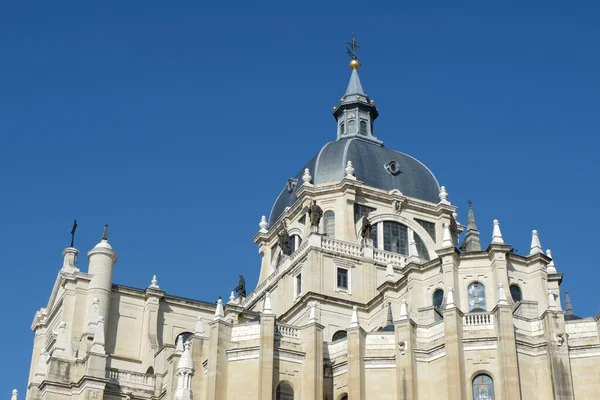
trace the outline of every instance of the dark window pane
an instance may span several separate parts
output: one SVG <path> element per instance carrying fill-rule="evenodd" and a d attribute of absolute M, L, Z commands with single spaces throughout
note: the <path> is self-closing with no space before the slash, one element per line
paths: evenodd
<path fill-rule="evenodd" d="M 468 305 L 469 311 L 486 311 L 486 307 L 485 288 L 483 284 L 479 282 L 472 282 L 468 287 Z"/>
<path fill-rule="evenodd" d="M 370 207 L 359 204 L 354 204 L 354 218 L 355 224 L 364 216 L 375 210 L 375 208 Z"/>
<path fill-rule="evenodd" d="M 488 375 L 483 374 L 475 377 L 472 384 L 473 392 L 473 400 L 495 400 L 493 381 Z"/>
<path fill-rule="evenodd" d="M 361 119 L 359 127 L 360 131 L 359 133 L 362 135 L 367 135 L 367 122 Z"/>
<path fill-rule="evenodd" d="M 337 287 L 343 289 L 348 289 L 348 270 L 342 268 L 338 268 L 337 271 Z"/>
<path fill-rule="evenodd" d="M 418 219 L 414 220 L 419 223 L 427 232 L 435 242 L 436 240 L 436 234 L 435 223 Z"/>
<path fill-rule="evenodd" d="M 401 224 L 394 222 L 384 222 L 384 250 L 406 255 L 408 254 L 408 232 L 407 227 Z"/>
<path fill-rule="evenodd" d="M 299 295 L 301 294 L 302 288 L 302 278 L 300 273 L 296 278 L 296 294 Z"/>
<path fill-rule="evenodd" d="M 341 330 L 336 332 L 335 332 L 332 338 L 332 341 L 335 341 L 345 339 L 347 338 L 347 333 L 345 330 Z"/>
<path fill-rule="evenodd" d="M 434 307 L 439 308 L 440 308 L 443 302 L 444 296 L 444 292 L 442 289 L 438 289 L 434 292 L 433 297 L 433 303 Z"/>
<path fill-rule="evenodd" d="M 415 233 L 414 234 L 414 240 L 415 240 L 418 253 L 419 257 L 420 258 L 424 260 L 430 260 L 428 252 L 426 247 L 421 238 Z"/>
<path fill-rule="evenodd" d="M 329 237 L 335 238 L 335 215 L 333 211 L 326 211 L 323 216 L 323 219 L 324 233 Z"/>
<path fill-rule="evenodd" d="M 520 287 L 517 285 L 511 285 L 510 288 L 511 297 L 515 303 L 521 301 L 522 299 L 522 293 Z"/>

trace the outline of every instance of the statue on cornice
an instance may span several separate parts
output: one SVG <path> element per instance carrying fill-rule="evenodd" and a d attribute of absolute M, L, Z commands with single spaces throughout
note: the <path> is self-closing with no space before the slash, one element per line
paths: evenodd
<path fill-rule="evenodd" d="M 316 200 L 313 200 L 313 204 L 309 207 L 308 212 L 311 224 L 311 226 L 319 228 L 318 227 L 321 219 L 323 215 L 323 211 L 321 207 L 317 205 Z"/>
<path fill-rule="evenodd" d="M 287 230 L 287 227 L 285 221 L 281 230 L 278 235 L 278 245 L 284 255 L 290 255 L 291 253 L 290 236 Z"/>
<path fill-rule="evenodd" d="M 360 231 L 360 235 L 363 240 L 364 241 L 370 239 L 372 230 L 373 227 L 368 218 L 366 214 L 362 220 L 362 225 Z"/>
<path fill-rule="evenodd" d="M 246 295 L 245 280 L 242 274 L 239 274 L 239 281 L 238 286 L 234 289 L 235 293 L 236 291 L 240 297 L 245 297 Z"/>

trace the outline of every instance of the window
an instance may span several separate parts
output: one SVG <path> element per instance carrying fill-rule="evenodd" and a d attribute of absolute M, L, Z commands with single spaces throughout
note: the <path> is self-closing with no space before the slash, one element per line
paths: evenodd
<path fill-rule="evenodd" d="M 414 220 L 421 225 L 427 232 L 435 242 L 436 240 L 436 236 L 435 223 L 434 223 L 427 221 L 416 219 Z"/>
<path fill-rule="evenodd" d="M 347 337 L 347 333 L 345 330 L 341 330 L 335 332 L 332 338 L 332 341 L 336 341 L 346 339 Z"/>
<path fill-rule="evenodd" d="M 293 388 L 289 382 L 283 381 L 278 384 L 278 385 L 276 389 L 275 398 L 277 400 L 294 400 L 294 392 Z"/>
<path fill-rule="evenodd" d="M 302 242 L 302 238 L 298 235 L 292 235 L 290 238 L 290 247 L 291 253 L 294 253 L 300 246 Z"/>
<path fill-rule="evenodd" d="M 378 224 L 373 224 L 372 232 L 371 233 L 370 238 L 372 239 L 374 248 L 378 248 L 378 234 L 377 236 L 378 228 Z"/>
<path fill-rule="evenodd" d="M 194 334 L 190 332 L 182 332 L 184 333 L 180 333 L 176 338 L 175 343 L 176 345 L 180 338 L 182 339 L 182 344 L 184 344 L 190 340 L 193 336 Z"/>
<path fill-rule="evenodd" d="M 344 129 L 345 127 L 344 123 L 342 122 L 340 126 L 340 135 L 344 135 L 345 133 Z"/>
<path fill-rule="evenodd" d="M 480 282 L 472 282 L 468 287 L 468 307 L 469 311 L 486 311 L 486 306 L 485 289 L 484 285 Z"/>
<path fill-rule="evenodd" d="M 359 126 L 359 133 L 366 136 L 367 134 L 367 123 L 365 120 L 361 120 Z"/>
<path fill-rule="evenodd" d="M 519 286 L 515 284 L 511 285 L 510 286 L 510 293 L 513 300 L 516 303 L 520 301 L 522 301 L 522 294 L 521 290 Z"/>
<path fill-rule="evenodd" d="M 301 294 L 302 290 L 302 275 L 300 274 L 299 273 L 296 277 L 296 296 L 298 296 Z"/>
<path fill-rule="evenodd" d="M 475 400 L 495 400 L 493 381 L 491 377 L 485 374 L 480 374 L 475 377 L 472 382 L 473 398 Z"/>
<path fill-rule="evenodd" d="M 419 258 L 429 261 L 430 260 L 428 252 L 426 247 L 424 243 L 420 237 L 415 233 L 414 234 L 414 240 L 415 240 Z"/>
<path fill-rule="evenodd" d="M 348 400 L 348 396 L 347 394 L 343 394 L 339 399 L 340 400 Z"/>
<path fill-rule="evenodd" d="M 364 216 L 368 215 L 370 212 L 375 211 L 375 208 L 370 207 L 363 205 L 354 203 L 354 220 L 355 224 Z"/>
<path fill-rule="evenodd" d="M 306 214 L 305 214 L 297 221 L 301 224 L 304 225 L 306 221 Z"/>
<path fill-rule="evenodd" d="M 444 292 L 442 289 L 439 289 L 435 290 L 432 297 L 433 299 L 433 306 L 438 309 L 441 308 L 444 298 Z"/>
<path fill-rule="evenodd" d="M 406 255 L 408 254 L 408 231 L 407 227 L 401 224 L 394 222 L 383 222 L 384 234 L 383 240 L 384 246 L 384 250 Z"/>
<path fill-rule="evenodd" d="M 346 133 L 355 133 L 356 131 L 356 120 L 352 119 L 348 121 L 348 124 Z"/>
<path fill-rule="evenodd" d="M 335 236 L 335 213 L 332 211 L 327 211 L 323 214 L 323 218 L 324 232 L 328 237 L 334 238 Z"/>
<path fill-rule="evenodd" d="M 337 288 L 340 289 L 348 290 L 349 287 L 348 282 L 348 270 L 344 268 L 337 268 Z"/>

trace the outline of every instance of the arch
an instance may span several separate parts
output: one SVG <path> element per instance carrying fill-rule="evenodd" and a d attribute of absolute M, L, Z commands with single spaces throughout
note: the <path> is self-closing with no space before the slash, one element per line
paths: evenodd
<path fill-rule="evenodd" d="M 495 400 L 494 386 L 494 382 L 492 378 L 489 374 L 485 373 L 477 373 L 472 380 L 472 390 L 473 400 Z"/>
<path fill-rule="evenodd" d="M 428 261 L 430 260 L 429 254 L 427 248 L 419 235 L 413 231 L 413 235 L 416 245 L 418 253 L 419 258 Z"/>
<path fill-rule="evenodd" d="M 444 290 L 440 288 L 439 288 L 434 291 L 434 292 L 432 296 L 432 302 L 434 307 L 439 309 L 442 306 L 444 298 Z"/>
<path fill-rule="evenodd" d="M 293 253 L 301 246 L 302 242 L 302 238 L 300 235 L 294 234 L 295 235 L 290 235 L 290 245 L 291 253 Z"/>
<path fill-rule="evenodd" d="M 275 392 L 275 400 L 294 400 L 294 392 L 293 387 L 290 382 L 286 381 L 281 381 L 277 386 Z"/>
<path fill-rule="evenodd" d="M 468 308 L 469 312 L 486 311 L 486 303 L 485 288 L 484 284 L 478 281 L 474 281 L 468 285 L 467 289 L 468 301 Z"/>
<path fill-rule="evenodd" d="M 338 399 L 339 400 L 348 400 L 348 394 L 346 393 L 344 393 L 340 395 Z"/>
<path fill-rule="evenodd" d="M 520 287 L 516 284 L 511 284 L 509 288 L 512 299 L 514 303 L 516 303 L 520 301 L 522 301 L 522 292 Z"/>
<path fill-rule="evenodd" d="M 367 136 L 368 132 L 367 131 L 367 121 L 365 120 L 361 120 L 359 124 L 359 133 L 362 135 Z"/>
<path fill-rule="evenodd" d="M 183 343 L 185 343 L 189 341 L 194 335 L 194 333 L 185 331 L 187 332 L 182 332 L 180 333 L 176 336 L 174 344 L 176 345 L 180 337 L 183 339 Z"/>
<path fill-rule="evenodd" d="M 335 214 L 333 211 L 329 210 L 323 214 L 323 224 L 325 236 L 326 235 L 330 237 L 333 238 L 335 237 Z"/>
<path fill-rule="evenodd" d="M 154 370 L 152 366 L 151 366 L 147 369 L 146 374 L 149 375 L 154 375 Z"/>
<path fill-rule="evenodd" d="M 343 330 L 339 330 L 334 333 L 332 337 L 332 341 L 343 340 L 347 338 L 347 331 Z"/>
<path fill-rule="evenodd" d="M 427 249 L 429 254 L 435 254 L 436 245 L 434 241 L 430 236 L 426 230 L 418 223 L 412 219 L 409 219 L 397 214 L 385 213 L 378 214 L 370 213 L 368 218 L 373 226 L 379 222 L 392 221 L 400 223 L 405 225 L 421 238 Z M 357 229 L 357 237 L 360 238 L 359 232 Z"/>
<path fill-rule="evenodd" d="M 344 135 L 345 133 L 345 129 L 344 131 L 345 125 L 343 122 L 340 125 L 340 135 Z"/>
<path fill-rule="evenodd" d="M 356 120 L 354 119 L 350 119 L 347 123 L 347 133 L 355 133 L 356 129 Z"/>

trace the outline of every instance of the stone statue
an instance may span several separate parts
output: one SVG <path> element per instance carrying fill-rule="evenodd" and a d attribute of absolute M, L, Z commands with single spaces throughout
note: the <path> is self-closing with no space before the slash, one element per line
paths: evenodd
<path fill-rule="evenodd" d="M 278 235 L 278 244 L 281 250 L 284 255 L 290 255 L 291 253 L 290 236 L 288 232 L 287 231 L 287 227 L 285 223 L 284 223 L 282 228 Z"/>
<path fill-rule="evenodd" d="M 315 199 L 312 204 L 309 208 L 308 212 L 311 224 L 311 226 L 316 227 L 318 227 L 321 219 L 323 215 L 323 211 L 321 207 L 317 204 Z"/>
<path fill-rule="evenodd" d="M 370 239 L 371 233 L 373 228 L 367 216 L 365 215 L 362 220 L 362 228 L 361 226 L 360 234 L 363 240 L 365 240 Z"/>
<path fill-rule="evenodd" d="M 238 286 L 233 290 L 238 293 L 239 296 L 244 297 L 246 296 L 245 280 L 242 274 L 239 274 L 239 281 Z"/>

